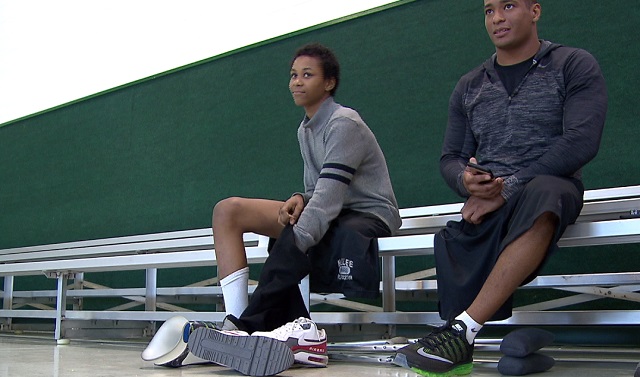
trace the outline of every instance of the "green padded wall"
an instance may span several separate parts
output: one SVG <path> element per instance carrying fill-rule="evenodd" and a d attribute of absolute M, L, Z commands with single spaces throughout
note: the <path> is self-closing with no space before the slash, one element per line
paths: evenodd
<path fill-rule="evenodd" d="M 256 196 L 281 199 L 302 188 L 301 163 L 295 132 L 303 112 L 292 103 L 287 87 L 290 58 L 297 46 L 317 40 L 333 48 L 342 62 L 343 77 L 336 101 L 358 109 L 377 136 L 385 152 L 400 206 L 407 207 L 460 201 L 448 190 L 438 172 L 439 150 L 446 122 L 448 97 L 458 78 L 488 57 L 494 51 L 484 29 L 481 1 L 421 0 L 399 4 L 216 57 L 149 78 L 0 126 L 0 248 L 184 229 L 210 227 L 212 206 L 219 200 L 230 195 Z M 610 99 L 609 113 L 600 155 L 585 169 L 585 185 L 591 188 L 638 184 L 638 95 L 640 48 L 635 31 L 640 23 L 640 5 L 626 4 L 623 12 L 607 2 L 592 0 L 542 1 L 541 38 L 589 49 L 599 60 L 607 80 Z"/>

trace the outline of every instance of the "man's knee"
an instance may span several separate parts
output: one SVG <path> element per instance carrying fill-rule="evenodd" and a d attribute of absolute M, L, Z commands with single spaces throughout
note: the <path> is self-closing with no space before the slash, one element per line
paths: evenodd
<path fill-rule="evenodd" d="M 550 211 L 546 211 L 541 214 L 534 222 L 534 226 L 538 226 L 542 227 L 547 228 L 553 233 L 555 230 L 559 220 L 558 215 Z"/>
<path fill-rule="evenodd" d="M 538 176 L 529 181 L 525 186 L 525 191 L 534 192 L 549 192 L 556 191 L 559 187 L 563 185 L 564 181 L 565 180 L 558 177 L 550 176 Z"/>
<path fill-rule="evenodd" d="M 570 194 L 578 196 L 582 195 L 572 179 L 561 177 L 546 175 L 542 175 L 534 178 L 525 185 L 525 193 L 534 193 L 542 195 L 550 195 L 561 196 L 566 194 Z"/>
<path fill-rule="evenodd" d="M 573 223 L 581 211 L 583 204 L 583 190 L 580 183 L 572 179 L 552 176 L 539 176 L 530 181 L 525 187 L 521 199 L 536 207 L 544 206 L 550 211 L 555 212 L 555 219 L 565 223 Z"/>

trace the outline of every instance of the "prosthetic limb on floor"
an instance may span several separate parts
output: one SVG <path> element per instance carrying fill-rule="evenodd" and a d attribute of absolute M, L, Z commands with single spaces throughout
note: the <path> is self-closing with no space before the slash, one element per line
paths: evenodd
<path fill-rule="evenodd" d="M 231 321 L 226 320 L 219 326 L 211 322 L 189 321 L 185 317 L 177 316 L 168 320 L 162 325 L 141 355 L 142 359 L 146 361 L 151 361 L 160 366 L 173 367 L 180 367 L 191 364 L 200 364 L 210 362 L 196 356 L 198 352 L 191 352 L 188 342 L 193 335 L 195 330 L 203 327 L 213 330 L 218 330 L 225 332 L 236 330 L 236 335 L 249 336 L 249 334 L 237 330 Z M 313 367 L 325 367 L 328 360 L 326 349 L 327 340 L 325 331 L 318 328 L 312 321 L 305 318 L 299 318 L 272 331 L 266 332 L 254 332 L 252 336 L 259 336 L 276 339 L 289 347 L 293 353 L 297 364 Z"/>
<path fill-rule="evenodd" d="M 143 360 L 152 362 L 156 365 L 171 367 L 179 367 L 191 364 L 197 364 L 210 363 L 209 361 L 199 358 L 188 351 L 188 338 L 193 329 L 192 322 L 181 316 L 175 316 L 164 322 L 141 355 Z"/>

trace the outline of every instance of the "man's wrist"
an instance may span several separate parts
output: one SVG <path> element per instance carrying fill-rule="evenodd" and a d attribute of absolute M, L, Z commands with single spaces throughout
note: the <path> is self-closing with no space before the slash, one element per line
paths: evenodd
<path fill-rule="evenodd" d="M 505 202 L 508 201 L 511 196 L 516 193 L 519 187 L 519 182 L 518 178 L 514 175 L 510 176 L 504 180 L 503 184 L 503 188 L 501 192 L 501 195 Z"/>

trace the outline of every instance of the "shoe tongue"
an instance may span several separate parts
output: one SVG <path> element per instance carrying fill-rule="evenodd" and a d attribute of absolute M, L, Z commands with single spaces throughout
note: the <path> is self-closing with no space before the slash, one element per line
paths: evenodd
<path fill-rule="evenodd" d="M 452 330 L 453 328 L 456 332 L 461 333 L 465 331 L 464 327 L 460 324 L 458 323 L 454 323 L 452 326 Z"/>
<path fill-rule="evenodd" d="M 223 321 L 221 328 L 223 330 L 239 330 L 238 328 L 232 321 L 225 317 L 225 318 Z"/>
<path fill-rule="evenodd" d="M 303 329 L 307 330 L 311 328 L 311 324 L 307 323 L 302 323 L 301 326 Z"/>

